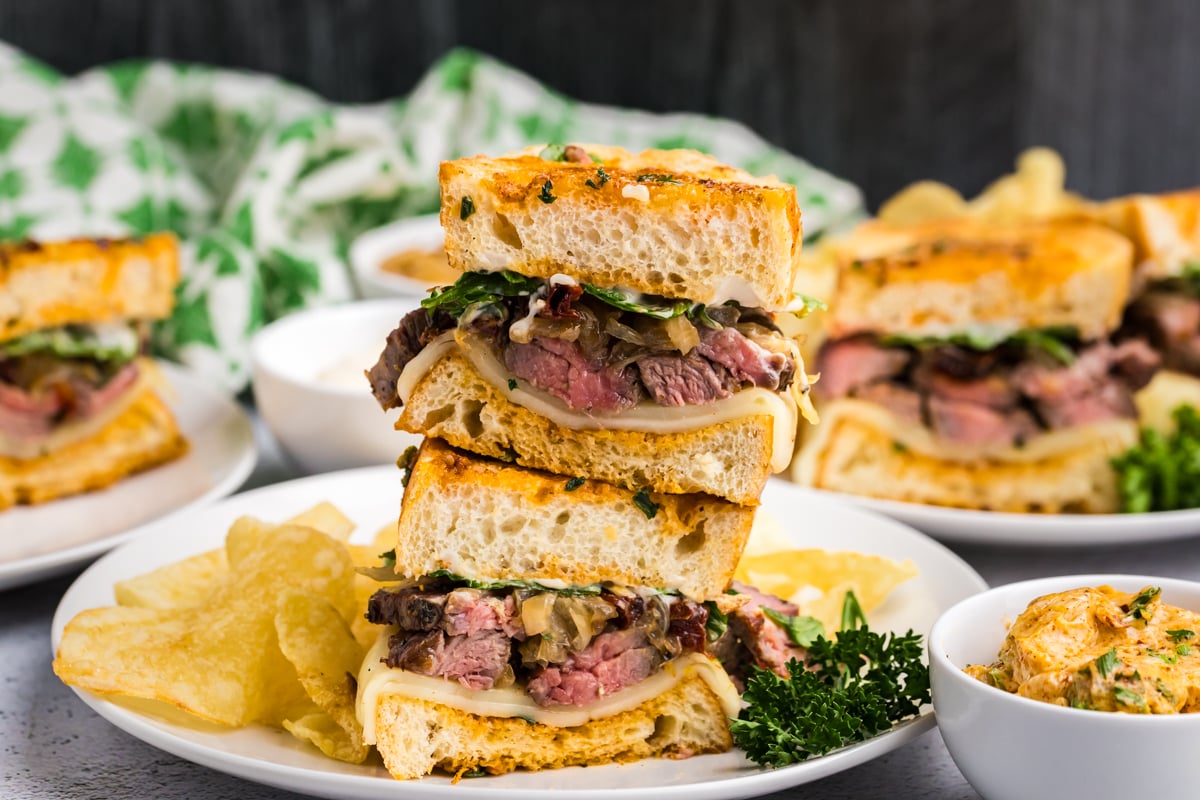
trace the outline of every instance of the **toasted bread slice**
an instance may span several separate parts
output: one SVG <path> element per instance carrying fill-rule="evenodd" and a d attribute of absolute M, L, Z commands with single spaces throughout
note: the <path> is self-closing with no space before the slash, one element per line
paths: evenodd
<path fill-rule="evenodd" d="M 1076 329 L 1083 340 L 1102 338 L 1118 326 L 1130 291 L 1134 249 L 1126 238 L 1093 221 L 1059 220 L 986 226 L 966 220 L 897 227 L 877 222 L 863 225 L 838 246 L 839 269 L 836 296 L 830 301 L 829 324 L 831 338 L 863 332 L 892 335 L 937 337 L 983 331 L 1001 338 L 1021 330 L 1066 326 Z"/>
<path fill-rule="evenodd" d="M 103 488 L 131 474 L 142 471 L 182 456 L 189 446 L 178 428 L 171 411 L 152 389 L 147 388 L 124 412 L 93 436 L 65 447 L 45 456 L 28 460 L 0 458 L 0 509 L 17 504 L 36 504 L 62 497 Z"/>
<path fill-rule="evenodd" d="M 1153 281 L 1179 276 L 1189 262 L 1200 268 L 1200 188 L 1190 190 L 1158 195 L 1139 194 L 1114 199 L 1094 206 L 1090 214 L 1127 237 L 1133 242 L 1135 263 L 1141 277 Z"/>
<path fill-rule="evenodd" d="M 38 329 L 69 324 L 103 323 L 131 319 L 159 319 L 171 313 L 174 301 L 173 291 L 180 275 L 176 239 L 168 234 L 155 234 L 140 240 L 73 240 L 51 243 L 27 241 L 0 244 L 0 342 L 16 338 Z"/>
<path fill-rule="evenodd" d="M 1080 428 L 1045 443 L 1030 442 L 1031 453 L 1012 448 L 1008 454 L 994 453 L 971 459 L 949 452 L 954 458 L 939 458 L 924 447 L 913 449 L 897 438 L 896 428 L 869 414 L 839 413 L 835 402 L 822 409 L 823 423 L 803 444 L 793 465 L 793 478 L 803 485 L 870 497 L 952 507 L 1008 512 L 1059 513 L 1111 513 L 1119 510 L 1116 480 L 1109 461 L 1137 442 L 1137 422 L 1121 420 Z"/>
<path fill-rule="evenodd" d="M 384 695 L 376 709 L 376 745 L 389 772 L 397 779 L 419 778 L 438 768 L 454 773 L 480 769 L 491 773 L 606 764 L 662 756 L 680 757 L 728 751 L 732 746 L 725 712 L 716 695 L 700 677 L 688 676 L 667 692 L 647 700 L 636 708 L 569 728 L 561 728 L 514 717 L 483 717 L 430 701 L 395 695 Z"/>
<path fill-rule="evenodd" d="M 767 414 L 743 417 L 685 433 L 651 433 L 615 430 L 581 430 L 566 427 L 511 401 L 484 379 L 461 353 L 451 352 L 436 361 L 416 386 L 405 405 L 395 427 L 414 433 L 443 438 L 453 445 L 488 457 L 510 459 L 518 464 L 565 475 L 592 478 L 635 489 L 645 487 L 664 493 L 704 493 L 755 506 L 772 468 L 775 418 Z"/>
<path fill-rule="evenodd" d="M 406 488 L 398 526 L 396 572 L 415 578 L 443 568 L 472 579 L 499 580 L 517 576 L 531 580 L 563 581 L 574 586 L 609 581 L 624 585 L 679 589 L 684 595 L 701 600 L 720 596 L 728 587 L 753 523 L 754 509 L 704 495 L 640 494 L 596 480 L 568 482 L 570 478 L 487 459 L 455 449 L 437 439 L 426 439 L 419 451 Z"/>
<path fill-rule="evenodd" d="M 583 145 L 600 164 L 544 160 L 538 148 L 499 158 L 480 156 L 442 163 L 439 175 L 447 256 L 453 268 L 464 271 L 512 270 L 529 276 L 548 277 L 561 272 L 584 282 L 705 303 L 719 303 L 731 299 L 747 305 L 779 309 L 790 302 L 802 239 L 795 188 L 772 178 L 757 178 L 700 153 L 684 150 L 650 150 L 636 155 L 614 147 Z"/>

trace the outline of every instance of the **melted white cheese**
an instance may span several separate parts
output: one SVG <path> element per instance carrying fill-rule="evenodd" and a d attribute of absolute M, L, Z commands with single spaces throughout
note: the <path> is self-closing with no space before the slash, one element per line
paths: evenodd
<path fill-rule="evenodd" d="M 507 388 L 511 374 L 486 345 L 472 342 L 465 336 L 457 343 L 454 332 L 448 332 L 427 345 L 404 369 L 397 383 L 398 396 L 406 403 L 420 380 L 437 361 L 457 347 L 484 379 L 511 401 L 564 427 L 575 430 L 621 430 L 657 433 L 683 433 L 760 414 L 773 417 L 772 471 L 779 472 L 786 469 L 792 455 L 799 415 L 794 393 L 779 393 L 759 388 L 744 389 L 727 398 L 704 404 L 673 407 L 663 406 L 647 401 L 615 414 L 593 414 L 569 408 L 558 399 L 521 381 L 515 389 Z M 799 364 L 798 373 L 803 375 L 803 365 Z"/>
<path fill-rule="evenodd" d="M 378 705 L 383 696 L 397 695 L 436 703 L 481 716 L 498 717 L 521 717 L 538 723 L 560 727 L 572 727 L 630 710 L 673 689 L 679 682 L 694 674 L 703 679 L 719 700 L 726 716 L 737 717 L 741 700 L 730 678 L 716 661 L 702 654 L 688 653 L 667 662 L 652 676 L 583 708 L 568 706 L 543 707 L 534 702 L 523 688 L 515 686 L 502 689 L 473 690 L 446 679 L 421 675 L 388 667 L 381 660 L 387 655 L 390 629 L 385 629 L 367 654 L 359 674 L 356 713 L 363 727 L 365 742 L 376 743 L 375 725 Z"/>

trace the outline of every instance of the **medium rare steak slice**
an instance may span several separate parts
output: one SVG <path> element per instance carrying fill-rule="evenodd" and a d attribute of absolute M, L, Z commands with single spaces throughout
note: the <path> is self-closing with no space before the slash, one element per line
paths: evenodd
<path fill-rule="evenodd" d="M 668 406 L 681 406 L 699 404 L 730 397 L 738 386 L 737 382 L 723 366 L 711 362 L 694 350 L 685 356 L 674 354 L 660 354 L 643 356 L 635 362 L 643 384 L 651 398 L 658 404 Z"/>
<path fill-rule="evenodd" d="M 572 656 L 562 665 L 544 667 L 534 673 L 527 685 L 530 696 L 540 705 L 570 705 L 582 707 L 649 677 L 662 661 L 662 656 L 650 643 L 644 631 L 637 627 L 599 635 L 582 651 Z"/>
<path fill-rule="evenodd" d="M 389 652 L 384 662 L 387 666 L 406 670 L 420 674 L 454 680 L 466 687 L 474 689 L 490 689 L 504 672 L 511 652 L 511 639 L 501 631 L 489 631 L 463 636 L 447 636 L 440 630 L 412 632 L 403 631 L 389 638 Z"/>
<path fill-rule="evenodd" d="M 558 339 L 536 337 L 527 344 L 511 343 L 503 352 L 504 363 L 512 374 L 551 394 L 564 402 L 569 408 L 603 412 L 617 412 L 633 406 L 641 399 L 642 393 L 633 368 L 628 366 L 611 366 L 588 359 L 578 344 Z"/>

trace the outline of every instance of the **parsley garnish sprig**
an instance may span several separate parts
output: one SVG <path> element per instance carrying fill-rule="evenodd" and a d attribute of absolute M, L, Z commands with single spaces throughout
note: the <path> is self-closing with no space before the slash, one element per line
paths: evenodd
<path fill-rule="evenodd" d="M 1177 426 L 1174 433 L 1165 435 L 1151 428 L 1143 428 L 1137 445 L 1111 461 L 1116 475 L 1122 513 L 1138 513 L 1200 507 L 1200 414 L 1191 406 L 1184 405 L 1174 409 L 1173 416 Z"/>
<path fill-rule="evenodd" d="M 922 637 L 910 631 L 902 636 L 874 633 L 864 625 L 837 632 L 833 641 L 819 637 L 809 645 L 804 664 L 794 658 L 788 665 L 789 679 L 766 670 L 751 666 L 743 699 L 748 704 L 730 725 L 735 743 L 760 765 L 785 766 L 870 737 L 889 728 L 896 722 L 918 714 L 922 706 L 930 701 L 929 672 L 922 660 Z M 843 614 L 844 619 L 858 616 L 852 609 Z M 857 604 L 850 593 L 846 600 Z"/>

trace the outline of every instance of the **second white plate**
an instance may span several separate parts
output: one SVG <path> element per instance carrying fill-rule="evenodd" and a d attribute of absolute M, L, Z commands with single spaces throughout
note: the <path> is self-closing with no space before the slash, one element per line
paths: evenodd
<path fill-rule="evenodd" d="M 128 539 L 135 527 L 172 512 L 231 493 L 243 483 L 255 465 L 256 455 L 253 431 L 247 415 L 238 404 L 183 368 L 164 362 L 157 363 L 172 391 L 164 394 L 190 447 L 183 458 L 125 479 L 104 490 L 62 499 L 35 506 L 10 508 L 0 513 L 0 590 L 33 582 L 71 570 Z"/>
<path fill-rule="evenodd" d="M 1200 509 L 1134 514 L 1023 514 L 959 509 L 895 501 L 822 491 L 828 497 L 838 497 L 867 509 L 881 513 L 912 526 L 940 540 L 964 544 L 1007 545 L 1061 547 L 1089 547 L 1099 545 L 1123 545 L 1200 536 Z"/>
<path fill-rule="evenodd" d="M 531 800 L 554 797 L 620 798 L 624 800 L 710 800 L 756 796 L 822 778 L 894 750 L 933 726 L 932 711 L 857 745 L 788 768 L 766 769 L 755 766 L 739 752 L 677 760 L 654 759 L 633 764 L 520 773 L 469 780 L 453 785 L 443 776 L 407 782 L 393 781 L 381 767 L 348 765 L 328 759 L 282 732 L 260 727 L 226 730 L 189 725 L 133 711 L 85 692 L 77 692 L 86 704 L 119 728 L 156 747 L 202 765 L 257 782 L 323 797 L 376 799 Z M 56 649 L 66 622 L 83 609 L 113 604 L 112 583 L 222 544 L 229 525 L 243 513 L 280 521 L 322 500 L 330 500 L 359 524 L 358 532 L 367 537 L 398 515 L 401 490 L 398 470 L 389 466 L 320 475 L 248 492 L 196 511 L 142 527 L 141 535 L 91 566 L 66 593 L 54 618 L 52 639 Z M 928 632 L 938 614 L 956 602 L 987 587 L 976 572 L 946 548 L 897 522 L 850 507 L 846 503 L 775 480 L 763 496 L 763 508 L 779 520 L 795 546 L 857 551 L 914 560 L 921 574 L 899 588 L 870 616 L 873 629 Z"/>

